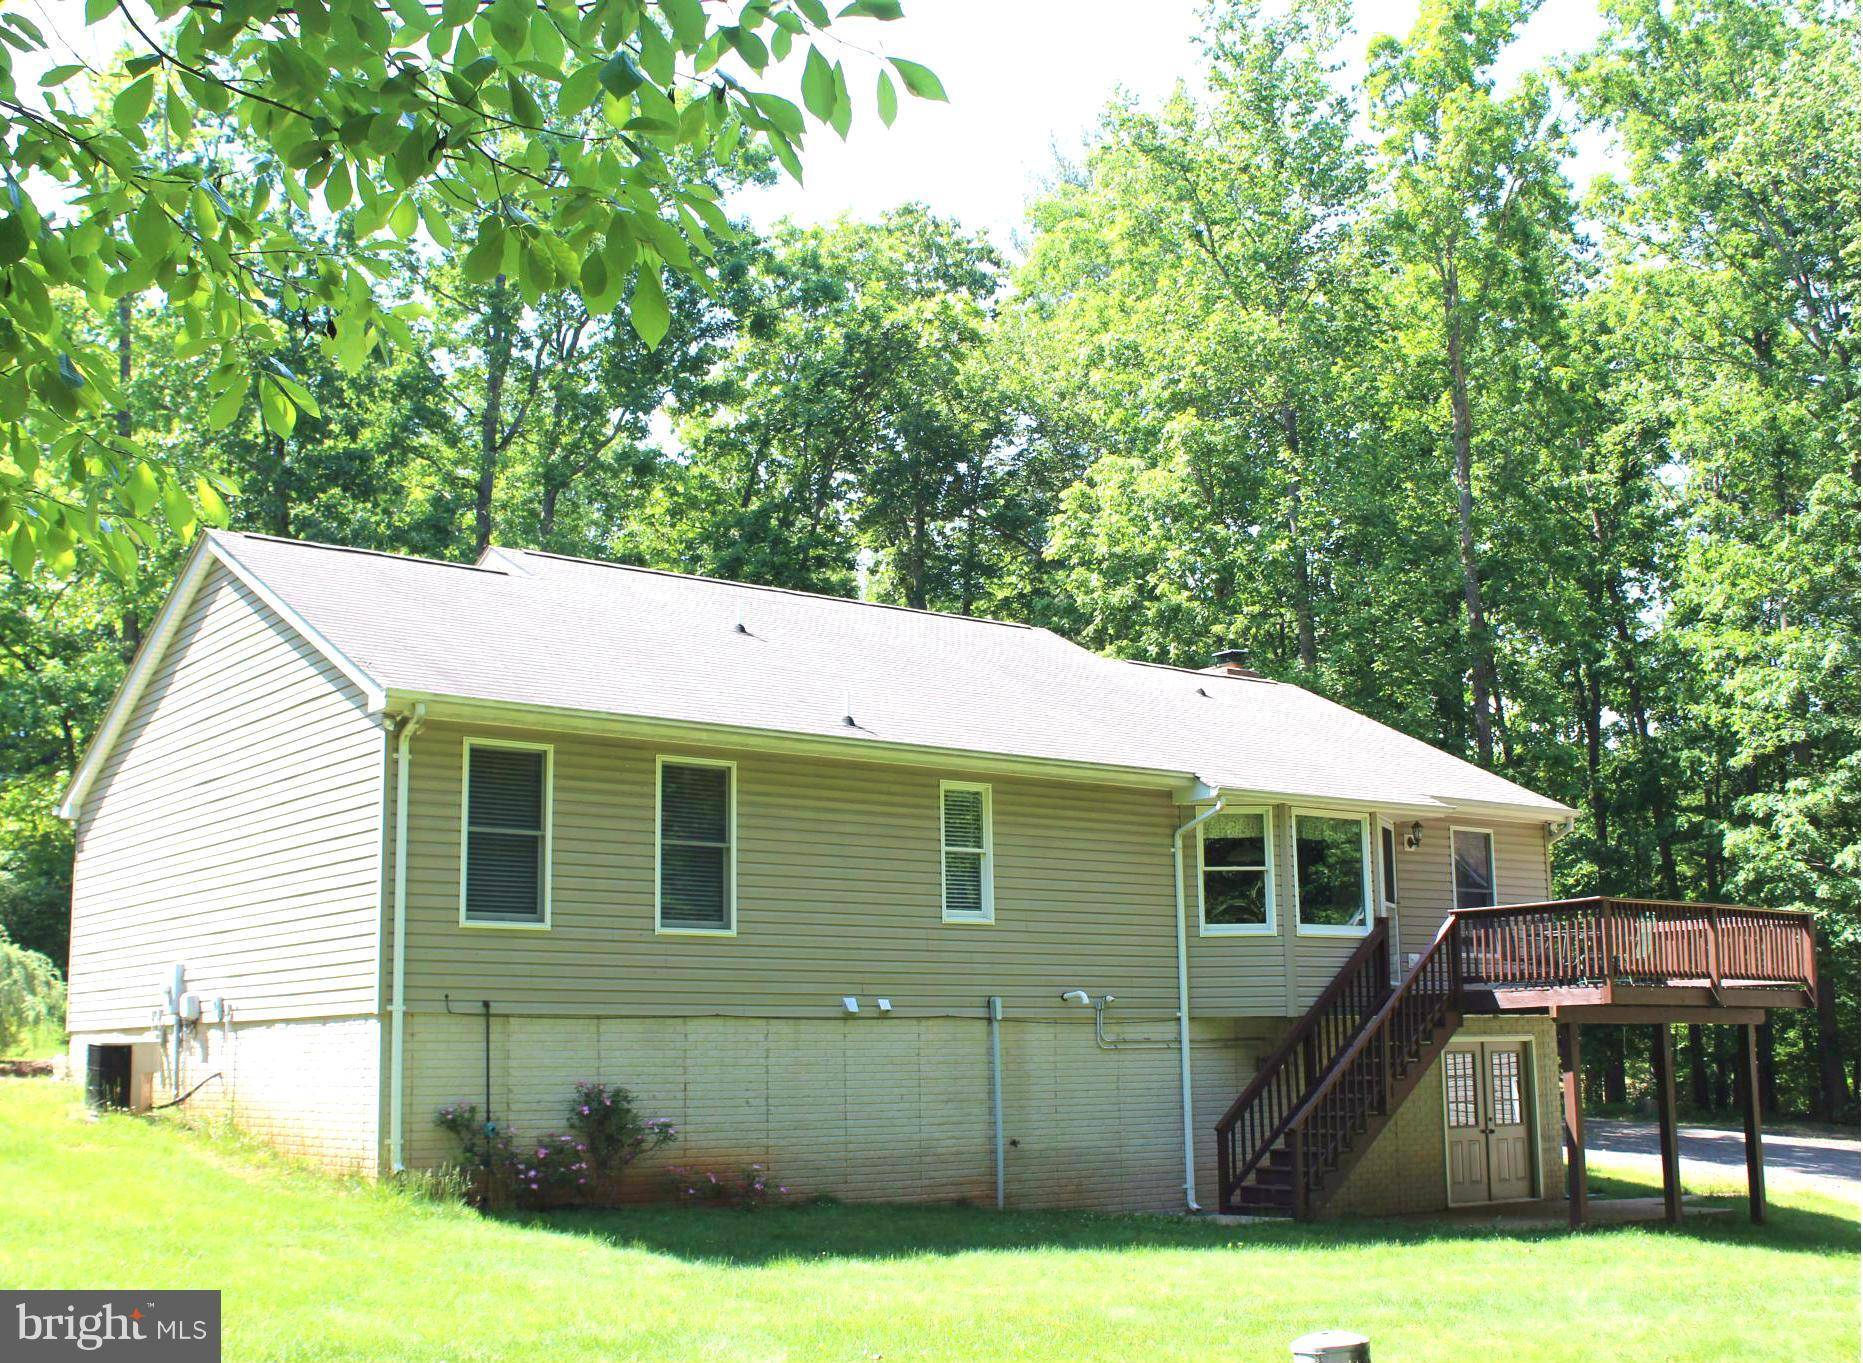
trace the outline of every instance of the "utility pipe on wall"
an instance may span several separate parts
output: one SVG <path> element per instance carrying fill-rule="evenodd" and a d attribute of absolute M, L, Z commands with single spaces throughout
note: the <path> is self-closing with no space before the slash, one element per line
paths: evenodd
<path fill-rule="evenodd" d="M 1005 1207 L 1005 1161 L 1004 1118 L 1002 1096 L 1002 1069 L 1000 1035 L 1002 1015 L 1002 999 L 993 995 L 988 1000 L 989 1033 L 991 1050 L 991 1087 L 994 1142 L 995 1204 L 999 1210 Z"/>
<path fill-rule="evenodd" d="M 1187 834 L 1220 812 L 1225 804 L 1219 797 L 1209 808 L 1177 828 L 1173 840 L 1173 854 L 1176 910 L 1175 923 L 1181 1099 L 1183 1128 L 1184 1192 L 1187 1209 L 1193 1212 L 1202 1211 L 1196 1200 L 1196 1163 L 1189 1018 L 1188 952 L 1186 919 L 1187 909 L 1184 887 L 1184 839 Z"/>
<path fill-rule="evenodd" d="M 393 947 L 390 1013 L 391 1033 L 390 1079 L 390 1167 L 396 1173 L 404 1169 L 404 1086 L 406 929 L 407 913 L 407 859 L 409 760 L 409 742 L 425 721 L 426 706 L 418 703 L 399 728 L 395 751 L 396 806 L 395 811 L 393 901 Z"/>

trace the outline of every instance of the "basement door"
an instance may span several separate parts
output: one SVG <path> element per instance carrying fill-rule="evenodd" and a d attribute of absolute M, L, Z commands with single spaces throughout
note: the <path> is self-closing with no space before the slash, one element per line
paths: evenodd
<path fill-rule="evenodd" d="M 1533 1196 L 1531 1117 L 1528 1109 L 1526 1044 L 1518 1040 L 1454 1044 L 1443 1052 L 1444 1091 L 1449 1197 L 1451 1205 L 1527 1199 Z"/>

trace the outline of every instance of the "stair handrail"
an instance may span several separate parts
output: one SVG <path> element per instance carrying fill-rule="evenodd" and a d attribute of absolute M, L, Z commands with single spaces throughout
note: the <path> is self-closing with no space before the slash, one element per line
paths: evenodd
<path fill-rule="evenodd" d="M 1230 1168 L 1229 1135 L 1244 1113 L 1259 1099 L 1280 1070 L 1316 1032 L 1327 1011 L 1375 957 L 1382 957 L 1380 968 L 1388 985 L 1389 919 L 1381 918 L 1337 971 L 1329 983 L 1216 1123 L 1220 1194 L 1226 1199 L 1235 1185 L 1247 1178 L 1285 1131 L 1300 1103 L 1299 1097 L 1289 1104 L 1288 1112 L 1257 1142 L 1257 1146 L 1237 1168 Z M 1308 1091 L 1334 1062 L 1329 1057 L 1307 1077 Z"/>
<path fill-rule="evenodd" d="M 1306 1164 L 1309 1153 L 1304 1131 L 1314 1111 L 1334 1090 L 1355 1061 L 1375 1039 L 1386 1048 L 1385 1088 L 1389 1090 L 1389 1053 L 1385 1035 L 1392 1015 L 1400 1008 L 1418 979 L 1428 970 L 1439 952 L 1447 951 L 1450 979 L 1449 996 L 1452 1002 L 1459 993 L 1460 968 L 1457 917 L 1453 910 L 1445 919 L 1434 939 L 1382 1004 L 1328 1068 L 1284 1126 L 1292 1136 L 1294 1209 L 1297 1219 L 1304 1216 L 1308 1194 Z"/>

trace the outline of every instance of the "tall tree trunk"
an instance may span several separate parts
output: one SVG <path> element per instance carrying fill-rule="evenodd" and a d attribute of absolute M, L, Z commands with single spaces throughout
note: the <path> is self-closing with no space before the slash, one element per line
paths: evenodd
<path fill-rule="evenodd" d="M 1706 1038 L 1701 1024 L 1689 1024 L 1687 1028 L 1687 1058 L 1689 1073 L 1690 1104 L 1699 1111 L 1705 1111 L 1710 1107 L 1712 1098 L 1706 1049 Z"/>
<path fill-rule="evenodd" d="M 267 431 L 264 437 L 267 454 L 267 487 L 262 514 L 266 532 L 288 538 L 292 532 L 291 499 L 288 478 L 288 453 L 284 438 L 274 432 Z"/>
<path fill-rule="evenodd" d="M 475 558 L 490 548 L 493 532 L 493 495 L 499 458 L 502 451 L 502 431 L 504 388 L 511 356 L 514 320 L 506 315 L 508 286 L 504 276 L 500 274 L 494 282 L 488 307 L 488 329 L 486 351 L 486 394 L 480 417 L 478 470 L 474 493 L 474 518 Z"/>
<path fill-rule="evenodd" d="M 1833 965 L 1828 952 L 1823 952 L 1824 960 L 1819 963 L 1816 1005 L 1818 1046 L 1817 1069 L 1816 1115 L 1823 1121 L 1836 1122 L 1848 1111 L 1850 1095 L 1844 1063 L 1844 1039 L 1838 1025 L 1836 1010 L 1836 990 Z"/>
<path fill-rule="evenodd" d="M 115 433 L 126 441 L 133 432 L 132 415 L 129 403 L 128 385 L 132 376 L 133 312 L 131 299 L 126 295 L 117 301 L 116 316 L 118 328 L 117 349 L 119 386 L 124 395 L 124 404 L 115 412 Z M 143 638 L 138 614 L 133 606 L 123 610 L 120 626 L 120 651 L 125 661 L 133 661 Z"/>
<path fill-rule="evenodd" d="M 1290 403 L 1281 408 L 1280 418 L 1290 465 L 1287 485 L 1286 512 L 1294 586 L 1294 608 L 1298 661 L 1303 672 L 1311 673 L 1317 668 L 1317 651 L 1312 594 L 1311 569 L 1302 520 L 1303 488 L 1301 469 L 1301 445 L 1297 412 Z"/>
<path fill-rule="evenodd" d="M 1605 1038 L 1605 1063 L 1603 1068 L 1604 1102 L 1608 1104 L 1622 1105 L 1628 1102 L 1624 1028 L 1615 1026 L 1602 1028 Z"/>
<path fill-rule="evenodd" d="M 1581 704 L 1581 719 L 1585 732 L 1587 776 L 1587 787 L 1596 844 L 1595 858 L 1601 881 L 1604 873 L 1609 836 L 1608 823 L 1608 804 L 1601 777 L 1603 700 L 1597 668 L 1594 664 L 1582 662 L 1579 667 L 1579 693 Z"/>
<path fill-rule="evenodd" d="M 1450 256 L 1443 277 L 1443 300 L 1452 415 L 1452 442 L 1457 503 L 1460 560 L 1471 662 L 1474 730 L 1478 762 L 1491 767 L 1494 756 L 1494 729 L 1491 705 L 1497 688 L 1493 642 L 1484 606 L 1480 570 L 1473 532 L 1474 504 L 1472 485 L 1472 418 L 1469 404 L 1461 302 L 1456 264 Z"/>
<path fill-rule="evenodd" d="M 1757 1030 L 1757 1066 L 1759 1074 L 1759 1092 L 1762 1113 L 1778 1113 L 1779 1103 L 1775 1051 L 1775 1038 L 1772 1015 L 1769 1011 Z"/>

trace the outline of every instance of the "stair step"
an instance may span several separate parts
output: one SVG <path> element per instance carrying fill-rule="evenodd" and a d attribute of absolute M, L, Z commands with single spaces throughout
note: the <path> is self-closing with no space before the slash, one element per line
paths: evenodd
<path fill-rule="evenodd" d="M 1237 1190 L 1231 1204 L 1233 1209 L 1243 1214 L 1291 1216 L 1293 1207 L 1292 1189 L 1271 1189 L 1253 1185 L 1245 1185 Z"/>

